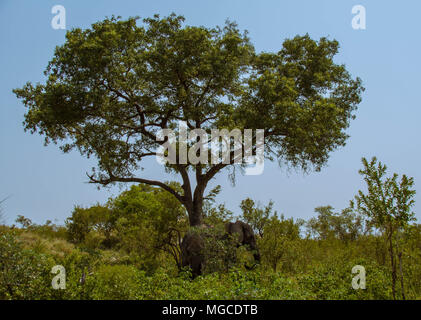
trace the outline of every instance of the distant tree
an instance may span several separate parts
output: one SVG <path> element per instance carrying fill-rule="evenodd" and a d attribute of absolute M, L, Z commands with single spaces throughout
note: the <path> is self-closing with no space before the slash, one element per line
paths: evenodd
<path fill-rule="evenodd" d="M 188 219 L 184 208 L 173 195 L 159 188 L 143 184 L 131 186 L 129 190 L 124 191 L 114 198 L 110 198 L 105 205 L 98 204 L 87 208 L 75 207 L 71 216 L 66 221 L 68 239 L 72 242 L 87 247 L 91 246 L 120 249 L 132 255 L 147 269 L 153 269 L 158 262 L 157 258 L 160 252 L 166 252 L 171 255 L 179 268 L 181 268 L 180 243 L 188 225 Z M 178 183 L 167 183 L 173 188 L 177 190 L 181 188 Z"/>
<path fill-rule="evenodd" d="M 349 208 L 345 209 L 340 212 L 334 212 L 334 208 L 330 206 L 323 206 L 315 208 L 315 212 L 319 215 L 315 218 L 309 219 L 306 225 L 309 234 L 321 240 L 326 240 L 334 238 L 344 241 L 351 241 L 355 240 L 360 236 L 365 233 L 365 225 L 362 217 L 354 212 Z"/>
<path fill-rule="evenodd" d="M 32 225 L 33 227 L 33 221 L 32 223 L 31 219 L 27 218 L 22 215 L 18 215 L 16 220 L 14 221 L 17 223 L 21 225 L 23 229 L 29 229 Z"/>
<path fill-rule="evenodd" d="M 67 229 L 68 238 L 72 242 L 77 243 L 83 243 L 90 232 L 95 231 L 104 236 L 103 244 L 108 247 L 111 245 L 111 236 L 112 232 L 115 228 L 115 221 L 116 219 L 111 210 L 107 205 L 103 206 L 99 204 L 88 208 L 84 208 L 76 206 L 73 211 L 71 217 L 67 218 L 65 222 Z"/>
<path fill-rule="evenodd" d="M 401 242 L 403 234 L 408 227 L 410 222 L 415 220 L 414 214 L 411 210 L 414 204 L 414 198 L 416 191 L 412 189 L 414 184 L 414 179 L 403 174 L 399 182 L 398 180 L 399 176 L 395 173 L 390 177 L 386 177 L 387 170 L 387 166 L 378 161 L 374 156 L 369 163 L 368 159 L 362 158 L 364 168 L 358 171 L 363 176 L 367 186 L 367 192 L 359 191 L 357 196 L 355 196 L 355 201 L 351 201 L 351 207 L 356 209 L 370 219 L 375 227 L 379 229 L 385 236 L 387 240 L 392 272 L 392 288 L 394 300 L 396 297 L 396 283 L 398 275 L 397 267 L 399 263 L 401 286 L 401 290 L 402 298 L 405 299 L 402 259 L 402 249 Z"/>
<path fill-rule="evenodd" d="M 271 215 L 274 214 L 276 215 L 276 211 L 272 214 L 274 202 L 270 201 L 268 205 L 262 208 L 259 204 L 256 204 L 252 199 L 248 198 L 241 201 L 240 207 L 242 211 L 242 219 L 250 225 L 256 233 L 258 233 L 262 238 L 263 234 L 264 228 L 266 224 L 269 220 Z"/>
<path fill-rule="evenodd" d="M 279 219 L 277 215 L 273 215 L 268 220 L 264 227 L 263 238 L 260 239 L 259 244 L 260 251 L 263 257 L 263 261 L 272 267 L 273 271 L 277 271 L 279 264 L 288 264 L 292 254 L 296 251 L 296 246 L 295 248 L 296 241 L 300 239 L 300 229 L 303 223 L 301 220 L 294 221 L 294 218 L 286 219 L 282 214 Z"/>
<path fill-rule="evenodd" d="M 109 202 L 110 207 L 116 220 L 117 239 L 120 239 L 120 245 L 126 250 L 137 253 L 144 261 L 148 260 L 149 265 L 151 266 L 157 262 L 156 257 L 160 251 L 167 252 L 174 260 L 178 268 L 181 268 L 180 243 L 188 225 L 188 220 L 185 209 L 177 200 L 174 196 L 159 188 L 143 184 L 134 186 Z M 179 184 L 173 182 L 168 184 L 177 191 L 181 188 Z"/>
<path fill-rule="evenodd" d="M 157 155 L 157 149 L 167 141 L 158 141 L 158 132 L 162 129 L 175 129 L 180 121 L 185 122 L 189 129 L 201 128 L 210 133 L 211 129 L 264 130 L 265 157 L 305 171 L 312 169 L 320 170 L 327 161 L 330 152 L 345 144 L 348 136 L 345 132 L 361 99 L 362 88 L 360 79 L 352 79 L 344 65 L 335 64 L 333 60 L 338 51 L 338 42 L 324 38 L 314 41 L 307 35 L 285 40 L 280 51 L 256 53 L 246 33 L 241 33 L 235 23 L 228 22 L 223 28 L 213 28 L 182 26 L 184 18 L 173 14 L 163 19 L 157 15 L 143 20 L 145 24 L 138 26 L 134 17 L 124 21 L 114 17 L 93 24 L 92 28 L 84 30 L 77 28 L 67 32 L 65 44 L 58 46 L 45 72 L 47 79 L 45 84 L 26 84 L 23 88 L 13 90 L 28 108 L 24 123 L 26 130 L 45 136 L 45 143 L 63 141 L 61 148 L 64 153 L 76 148 L 85 156 L 96 156 L 99 167 L 89 175 L 90 181 L 102 185 L 117 183 L 141 183 L 160 187 L 172 194 L 187 209 L 191 227 L 202 224 L 205 190 L 210 180 L 221 170 L 242 167 L 245 163 L 235 164 L 235 154 L 232 146 L 228 163 L 207 164 L 181 163 L 167 165 L 166 169 L 179 174 L 183 182 L 180 192 L 164 182 L 138 176 L 141 160 Z M 180 141 L 177 129 L 176 138 Z"/>

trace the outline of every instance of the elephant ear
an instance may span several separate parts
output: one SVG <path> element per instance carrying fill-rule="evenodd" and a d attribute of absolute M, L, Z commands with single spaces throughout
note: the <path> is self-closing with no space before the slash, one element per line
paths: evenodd
<path fill-rule="evenodd" d="M 251 243 L 254 237 L 254 233 L 253 230 L 250 225 L 246 223 L 242 223 L 243 235 L 243 239 L 246 243 L 251 245 L 253 243 Z"/>
<path fill-rule="evenodd" d="M 241 244 L 245 240 L 245 236 L 244 232 L 243 223 L 241 221 L 237 221 L 237 222 L 233 224 L 233 232 L 238 233 L 238 240 Z"/>
<path fill-rule="evenodd" d="M 225 225 L 226 232 L 233 236 L 233 237 L 237 237 L 237 240 L 241 243 L 243 242 L 244 238 L 243 229 L 242 225 L 240 221 L 238 221 L 234 223 L 230 222 Z"/>
<path fill-rule="evenodd" d="M 229 234 L 232 234 L 232 227 L 233 223 L 231 222 L 229 222 L 225 224 L 225 232 Z"/>

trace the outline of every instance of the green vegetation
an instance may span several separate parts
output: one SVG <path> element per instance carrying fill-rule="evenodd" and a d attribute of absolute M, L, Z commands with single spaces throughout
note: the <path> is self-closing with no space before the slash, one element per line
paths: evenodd
<path fill-rule="evenodd" d="M 240 32 L 236 24 L 228 21 L 225 26 L 213 28 L 184 26 L 184 17 L 172 15 L 162 18 L 157 15 L 138 24 L 137 19 L 108 18 L 85 30 L 76 28 L 66 33 L 66 42 L 57 48 L 45 72 L 46 83 L 28 84 L 13 91 L 27 109 L 24 122 L 25 129 L 44 136 L 46 143 L 60 143 L 63 153 L 76 149 L 84 156 L 96 158 L 97 166 L 89 176 L 91 182 L 100 186 L 118 183 L 135 183 L 131 188 L 105 203 L 86 208 L 76 206 L 63 227 L 48 222 L 38 226 L 22 215 L 15 220 L 21 227 L 2 226 L 0 232 L 0 299 L 392 299 L 421 298 L 421 225 L 414 223 L 412 178 L 385 177 L 386 167 L 374 158 L 369 162 L 363 158 L 364 169 L 360 171 L 367 184 L 367 193 L 360 191 L 349 207 L 337 212 L 330 205 L 316 208 L 316 216 L 308 221 L 289 219 L 273 211 L 273 201 L 263 207 L 249 198 L 241 202 L 239 218 L 255 231 L 262 264 L 251 266 L 251 252 L 228 241 L 223 224 L 235 218 L 234 213 L 215 201 L 220 187 L 206 192 L 209 182 L 221 171 L 228 170 L 232 179 L 247 166 L 246 159 L 239 160 L 232 144 L 228 149 L 226 162 L 188 162 L 178 148 L 176 164 L 165 164 L 165 172 L 179 174 L 181 184 L 142 178 L 142 160 L 157 156 L 167 141 L 158 137 L 161 130 L 175 129 L 175 144 L 184 144 L 178 130 L 182 121 L 189 129 L 202 129 L 207 135 L 214 129 L 264 131 L 265 159 L 307 172 L 312 169 L 319 170 L 327 163 L 330 153 L 346 144 L 347 131 L 364 89 L 359 78 L 353 78 L 344 66 L 333 62 L 340 46 L 337 41 L 324 38 L 313 40 L 307 35 L 286 39 L 279 51 L 257 53 L 246 32 Z M 187 231 L 200 233 L 204 244 L 198 257 L 206 257 L 202 275 L 192 279 L 191 270 L 182 267 L 180 243 Z M 66 290 L 53 290 L 51 268 L 60 264 L 66 269 Z M 354 276 L 351 271 L 358 264 L 366 269 L 366 289 L 354 289 L 351 284 Z M 241 152 L 247 147 L 242 140 Z"/>
<path fill-rule="evenodd" d="M 143 185 L 134 186 L 102 205 L 98 204 L 89 208 L 75 207 L 65 226 L 57 226 L 48 221 L 43 225 L 37 225 L 21 215 L 16 219 L 20 227 L 0 226 L 0 299 L 406 299 L 421 299 L 421 225 L 415 223 L 410 209 L 413 203 L 412 179 L 403 175 L 398 184 L 398 175 L 386 176 L 386 167 L 374 158 L 369 162 L 363 158 L 364 169 L 360 171 L 367 183 L 367 193 L 360 191 L 349 208 L 337 212 L 330 206 L 315 208 L 316 216 L 307 221 L 288 219 L 272 210 L 272 201 L 264 208 L 248 198 L 241 203 L 241 220 L 251 222 L 258 231 L 257 238 L 261 256 L 261 264 L 250 270 L 245 269 L 245 263 L 250 262 L 250 254 L 245 248 L 226 245 L 219 241 L 223 232 L 220 228 L 233 215 L 222 205 L 217 205 L 213 199 L 207 200 L 205 221 L 211 221 L 214 227 L 206 230 L 207 234 L 204 252 L 211 262 L 207 265 L 202 276 L 192 279 L 189 269 L 180 267 L 180 240 L 188 229 L 188 215 L 175 197 L 159 188 Z M 53 275 L 50 269 L 55 265 L 63 265 L 66 270 L 66 290 L 54 290 L 51 285 Z M 366 269 L 366 289 L 353 289 L 351 283 L 353 276 L 351 270 L 358 264 Z M 174 188 L 181 188 L 176 184 L 172 184 Z M 379 198 L 379 191 L 385 196 Z M 236 260 L 231 259 L 234 252 Z"/>

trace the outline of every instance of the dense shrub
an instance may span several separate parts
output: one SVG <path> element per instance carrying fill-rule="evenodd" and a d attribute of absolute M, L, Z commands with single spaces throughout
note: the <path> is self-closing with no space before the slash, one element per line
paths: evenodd
<path fill-rule="evenodd" d="M 53 265 L 53 261 L 47 256 L 28 249 L 24 249 L 21 244 L 17 241 L 14 233 L 10 232 L 0 232 L 0 299 L 45 299 L 49 297 L 50 293 L 50 286 L 51 278 L 47 277 Z"/>

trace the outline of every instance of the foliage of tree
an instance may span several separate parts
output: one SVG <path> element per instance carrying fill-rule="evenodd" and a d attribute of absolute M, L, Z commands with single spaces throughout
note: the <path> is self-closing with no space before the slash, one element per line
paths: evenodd
<path fill-rule="evenodd" d="M 276 211 L 272 214 L 273 208 L 273 203 L 271 200 L 268 205 L 262 208 L 259 204 L 256 204 L 252 199 L 248 198 L 241 201 L 240 207 L 242 211 L 241 219 L 242 219 L 251 226 L 256 233 L 263 237 L 263 231 L 267 222 L 269 221 L 271 215 L 273 214 L 276 215 Z"/>
<path fill-rule="evenodd" d="M 158 141 L 157 136 L 160 129 L 176 129 L 180 120 L 184 121 L 189 129 L 200 128 L 210 133 L 210 129 L 264 129 L 265 158 L 307 171 L 311 169 L 320 170 L 327 161 L 330 153 L 345 144 L 347 137 L 346 131 L 361 99 L 362 88 L 360 78 L 353 79 L 344 66 L 333 62 L 340 46 L 337 41 L 324 38 L 316 41 L 305 35 L 285 40 L 279 52 L 256 52 L 246 32 L 242 33 L 235 23 L 229 22 L 223 27 L 209 28 L 183 25 L 184 17 L 172 15 L 162 18 L 157 15 L 143 20 L 140 26 L 135 18 L 124 20 L 112 17 L 96 23 L 84 30 L 77 28 L 67 32 L 65 43 L 57 48 L 45 72 L 46 83 L 34 85 L 28 82 L 23 88 L 13 90 L 27 108 L 24 124 L 26 130 L 43 135 L 46 142 L 62 143 L 61 148 L 64 153 L 76 148 L 87 157 L 94 156 L 98 161 L 98 166 L 89 176 L 91 182 L 103 185 L 132 182 L 161 187 L 173 195 L 187 210 L 190 226 L 202 224 L 205 190 L 210 180 L 223 169 L 233 170 L 244 163 L 234 166 L 234 154 L 231 149 L 229 163 L 207 164 L 180 163 L 166 166 L 166 169 L 178 173 L 182 180 L 182 190 L 176 190 L 165 182 L 139 177 L 142 159 L 157 155 L 157 150 L 166 141 Z"/>

